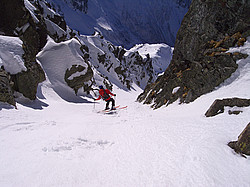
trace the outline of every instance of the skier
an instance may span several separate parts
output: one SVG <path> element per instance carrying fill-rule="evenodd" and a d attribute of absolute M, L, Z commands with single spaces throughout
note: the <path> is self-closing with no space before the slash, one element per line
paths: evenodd
<path fill-rule="evenodd" d="M 104 89 L 102 85 L 98 87 L 100 88 L 99 92 L 99 97 L 96 99 L 93 100 L 100 100 L 101 98 L 106 101 L 106 106 L 105 110 L 111 109 L 109 107 L 109 103 L 112 102 L 112 106 L 111 110 L 115 110 L 115 101 L 114 99 L 110 97 L 110 95 L 115 96 L 117 95 L 112 93 L 107 89 Z"/>

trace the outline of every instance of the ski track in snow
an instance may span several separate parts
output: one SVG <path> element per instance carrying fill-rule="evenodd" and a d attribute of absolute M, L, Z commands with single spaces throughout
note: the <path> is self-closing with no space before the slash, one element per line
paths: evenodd
<path fill-rule="evenodd" d="M 134 85 L 135 90 L 127 92 L 115 87 L 113 92 L 117 94 L 116 104 L 123 106 L 128 105 L 127 109 L 121 110 L 115 115 L 105 115 L 96 112 L 103 109 L 105 105 L 103 101 L 96 103 L 73 103 L 67 102 L 59 97 L 52 88 L 48 80 L 39 86 L 39 98 L 34 102 L 23 100 L 17 104 L 18 110 L 11 109 L 0 104 L 0 186 L 87 186 L 112 186 L 117 187 L 130 186 L 200 186 L 204 187 L 219 186 L 242 186 L 246 187 L 250 186 L 250 167 L 249 156 L 246 160 L 226 145 L 230 141 L 235 140 L 249 122 L 250 107 L 242 108 L 243 112 L 239 115 L 229 115 L 225 112 L 214 117 L 207 118 L 203 115 L 215 99 L 234 97 L 250 98 L 250 65 L 249 67 L 250 57 L 238 62 L 239 68 L 228 80 L 214 91 L 200 97 L 192 103 L 179 105 L 177 102 L 167 107 L 163 107 L 157 110 L 153 110 L 148 106 L 135 102 L 136 98 L 142 90 Z M 249 44 L 246 52 L 250 53 Z"/>

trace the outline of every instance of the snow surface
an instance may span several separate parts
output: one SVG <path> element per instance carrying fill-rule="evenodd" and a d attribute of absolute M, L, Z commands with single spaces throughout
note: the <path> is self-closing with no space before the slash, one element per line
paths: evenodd
<path fill-rule="evenodd" d="M 22 46 L 23 42 L 17 37 L 13 37 L 5 36 L 0 35 L 0 67 L 3 66 L 4 66 L 5 70 L 11 74 L 17 74 L 18 72 L 25 71 L 27 70 L 24 64 L 24 59 L 23 61 L 22 56 L 24 53 Z"/>
<path fill-rule="evenodd" d="M 250 57 L 246 59 L 238 61 L 239 68 L 228 80 L 214 91 L 200 97 L 192 103 L 179 105 L 178 102 L 154 111 L 148 106 L 135 102 L 137 95 L 143 91 L 134 85 L 135 90 L 127 92 L 115 86 L 113 92 L 117 94 L 116 101 L 117 105 L 129 107 L 113 115 L 104 115 L 97 112 L 104 108 L 105 102 L 93 103 L 91 99 L 85 98 L 85 102 L 75 103 L 64 101 L 53 89 L 52 83 L 48 79 L 39 86 L 36 102 L 20 98 L 17 106 L 18 110 L 10 109 L 8 105 L 0 104 L 0 186 L 61 186 L 105 186 L 109 187 L 138 186 L 194 186 L 209 187 L 213 186 L 220 187 L 250 186 L 250 160 L 238 155 L 226 144 L 230 141 L 235 140 L 249 122 L 250 107 L 242 108 L 243 113 L 236 115 L 229 115 L 225 112 L 214 117 L 207 118 L 203 115 L 215 99 L 234 97 L 250 98 Z M 250 55 L 249 38 L 247 44 L 242 48 L 236 49 L 246 52 Z"/>

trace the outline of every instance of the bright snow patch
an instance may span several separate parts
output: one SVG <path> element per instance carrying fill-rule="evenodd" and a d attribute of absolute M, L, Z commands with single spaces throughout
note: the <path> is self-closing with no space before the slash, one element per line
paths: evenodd
<path fill-rule="evenodd" d="M 3 66 L 4 66 L 5 70 L 11 74 L 16 74 L 22 71 L 26 71 L 27 70 L 24 64 L 24 59 L 23 61 L 22 56 L 24 53 L 22 46 L 23 42 L 17 37 L 13 37 L 5 36 L 0 35 L 0 67 Z"/>
<path fill-rule="evenodd" d="M 105 18 L 101 17 L 97 19 L 97 24 L 101 27 L 106 30 L 113 31 L 111 27 L 108 23 Z"/>
<path fill-rule="evenodd" d="M 27 11 L 28 9 L 31 15 L 37 24 L 39 22 L 38 18 L 35 16 L 35 12 L 36 8 L 27 0 L 24 0 L 24 4 L 27 9 Z"/>
<path fill-rule="evenodd" d="M 175 87 L 174 89 L 173 87 L 172 94 L 174 94 L 181 88 L 179 87 Z"/>

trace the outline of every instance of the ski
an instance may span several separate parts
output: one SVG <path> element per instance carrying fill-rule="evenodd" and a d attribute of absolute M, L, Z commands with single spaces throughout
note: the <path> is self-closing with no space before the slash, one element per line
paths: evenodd
<path fill-rule="evenodd" d="M 123 109 L 125 109 L 129 106 L 122 106 L 122 108 L 119 104 L 118 106 L 115 106 L 115 110 L 107 109 L 109 110 L 102 110 L 96 113 L 110 114 L 118 113 L 116 112 Z"/>
<path fill-rule="evenodd" d="M 124 109 L 128 107 L 129 106 L 125 106 L 121 107 L 116 108 L 118 109 Z"/>
<path fill-rule="evenodd" d="M 108 109 L 106 110 L 102 110 L 96 113 L 108 113 L 112 111 L 117 111 L 115 110 Z M 114 107 L 116 108 L 115 109 L 119 108 L 121 106 L 119 105 Z"/>
<path fill-rule="evenodd" d="M 121 106 L 123 107 L 118 106 L 114 108 L 116 109 L 114 110 L 109 110 L 104 113 L 107 114 L 113 114 L 118 112 L 120 110 L 125 109 L 129 106 Z"/>

